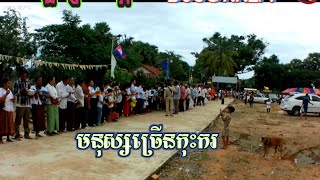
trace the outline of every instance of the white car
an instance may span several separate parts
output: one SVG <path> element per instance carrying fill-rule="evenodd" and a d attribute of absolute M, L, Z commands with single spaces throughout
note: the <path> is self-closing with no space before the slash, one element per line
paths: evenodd
<path fill-rule="evenodd" d="M 293 115 L 297 116 L 300 115 L 300 110 L 302 105 L 302 101 L 306 94 L 300 93 L 298 94 L 291 95 L 284 99 L 283 100 L 281 103 L 280 108 L 281 106 L 281 110 L 286 111 L 289 115 Z M 309 97 L 311 104 L 308 105 L 308 113 L 315 113 L 320 115 L 320 97 L 316 95 L 310 94 L 309 93 Z"/>
<path fill-rule="evenodd" d="M 253 102 L 256 103 L 267 103 L 265 102 L 269 99 L 262 94 L 256 94 L 255 93 Z M 249 100 L 250 96 L 247 96 L 247 100 Z"/>

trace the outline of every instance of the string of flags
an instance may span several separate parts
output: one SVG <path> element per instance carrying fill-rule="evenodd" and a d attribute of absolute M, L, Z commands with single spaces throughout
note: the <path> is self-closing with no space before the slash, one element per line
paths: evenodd
<path fill-rule="evenodd" d="M 82 70 L 86 70 L 101 69 L 104 67 L 108 67 L 108 65 L 85 65 L 73 64 L 59 63 L 53 62 L 49 62 L 38 60 L 25 59 L 23 58 L 11 56 L 5 55 L 0 54 L 0 64 L 5 61 L 9 62 L 9 60 L 14 59 L 17 61 L 15 62 L 25 65 L 29 62 L 33 63 L 35 67 L 44 66 L 50 67 L 50 68 L 54 66 L 66 69 L 75 70 L 76 68 L 80 68 Z"/>

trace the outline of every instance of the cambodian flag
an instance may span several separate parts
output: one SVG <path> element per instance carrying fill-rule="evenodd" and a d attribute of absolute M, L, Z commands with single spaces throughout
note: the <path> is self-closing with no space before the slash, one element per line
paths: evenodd
<path fill-rule="evenodd" d="M 124 51 L 122 46 L 120 44 L 114 51 L 119 58 L 121 59 L 125 59 L 126 57 L 126 55 Z"/>

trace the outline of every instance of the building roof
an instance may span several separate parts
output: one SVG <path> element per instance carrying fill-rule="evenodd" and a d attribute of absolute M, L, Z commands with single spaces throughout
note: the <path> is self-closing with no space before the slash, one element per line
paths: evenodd
<path fill-rule="evenodd" d="M 146 65 L 142 65 L 142 66 L 156 76 L 160 75 L 161 71 L 155 67 L 153 66 Z"/>

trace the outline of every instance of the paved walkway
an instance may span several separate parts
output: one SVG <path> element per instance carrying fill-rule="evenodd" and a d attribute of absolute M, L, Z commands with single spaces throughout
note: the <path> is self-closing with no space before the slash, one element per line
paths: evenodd
<path fill-rule="evenodd" d="M 53 179 L 84 179 L 123 180 L 127 179 L 136 180 L 142 180 L 147 177 L 175 153 L 175 151 L 164 150 L 154 151 L 154 156 L 150 158 L 143 158 L 140 154 L 140 150 L 133 150 L 130 156 L 126 158 L 119 158 L 116 151 L 104 151 L 102 158 L 96 159 L 94 150 L 90 150 L 80 151 L 76 149 L 76 142 L 74 139 L 75 134 L 70 132 L 54 136 L 49 136 L 43 137 L 38 140 L 27 140 L 23 139 L 19 142 L 0 144 L 0 179 L 42 179 L 46 178 Z M 202 131 L 218 115 L 219 111 L 227 106 L 232 100 L 226 98 L 226 104 L 222 106 L 220 102 L 210 102 L 205 106 L 198 106 L 194 109 L 171 117 L 165 117 L 163 112 L 154 112 L 149 114 L 120 119 L 118 123 L 107 124 L 102 127 L 96 127 L 86 130 L 90 132 L 147 132 L 150 124 L 164 124 L 164 131 L 177 132 L 193 132 Z"/>

